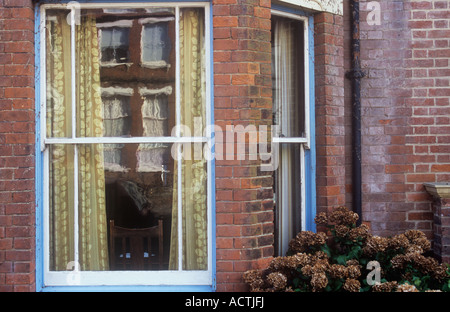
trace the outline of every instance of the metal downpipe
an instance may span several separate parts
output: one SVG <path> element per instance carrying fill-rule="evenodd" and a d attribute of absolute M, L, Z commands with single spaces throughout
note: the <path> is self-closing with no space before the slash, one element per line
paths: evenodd
<path fill-rule="evenodd" d="M 353 188 L 352 192 L 353 200 L 353 211 L 359 215 L 358 226 L 362 221 L 362 176 L 361 137 L 361 80 L 365 75 L 361 69 L 360 56 L 360 27 L 359 4 L 359 0 L 351 0 L 350 2 L 352 15 L 352 38 L 351 42 L 352 68 L 346 75 L 347 78 L 352 80 L 352 138 L 353 142 L 352 151 L 352 184 Z"/>

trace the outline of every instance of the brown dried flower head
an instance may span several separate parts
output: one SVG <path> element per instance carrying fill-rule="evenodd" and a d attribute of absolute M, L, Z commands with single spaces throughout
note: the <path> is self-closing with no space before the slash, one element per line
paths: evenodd
<path fill-rule="evenodd" d="M 423 250 L 423 252 L 430 250 L 431 246 L 431 244 L 429 240 L 425 237 L 418 237 L 420 238 L 413 239 L 410 243 L 419 247 Z"/>
<path fill-rule="evenodd" d="M 264 288 L 265 283 L 264 283 L 261 272 L 257 270 L 249 270 L 243 274 L 243 278 L 246 283 L 250 286 L 250 290 L 254 292 Z"/>
<path fill-rule="evenodd" d="M 407 240 L 413 241 L 414 239 L 421 238 L 426 238 L 426 235 L 422 232 L 418 230 L 408 230 L 403 234 L 409 239 Z"/>
<path fill-rule="evenodd" d="M 369 237 L 366 243 L 366 245 L 363 249 L 363 252 L 367 255 L 372 256 L 370 255 L 374 255 L 378 252 L 382 252 L 385 251 L 389 244 L 388 243 L 388 239 L 384 237 L 376 236 L 373 236 Z"/>
<path fill-rule="evenodd" d="M 349 227 L 345 225 L 337 224 L 334 229 L 337 237 L 345 238 L 349 232 Z"/>
<path fill-rule="evenodd" d="M 312 276 L 311 281 L 312 291 L 315 292 L 323 290 L 327 285 L 328 284 L 328 280 L 325 273 L 321 272 L 317 273 L 314 273 Z"/>
<path fill-rule="evenodd" d="M 343 289 L 349 292 L 359 292 L 361 287 L 361 285 L 359 281 L 355 279 L 349 278 L 344 282 Z"/>
<path fill-rule="evenodd" d="M 335 208 L 329 217 L 329 221 L 337 225 L 344 225 L 349 226 L 355 224 L 359 218 L 358 214 L 355 213 L 349 210 L 345 207 L 341 206 L 342 207 Z"/>
<path fill-rule="evenodd" d="M 304 252 L 308 251 L 310 247 L 315 246 L 320 246 L 325 244 L 327 237 L 325 233 L 320 232 L 316 233 L 309 231 L 303 231 L 298 233 L 296 237 L 290 241 L 289 246 L 289 250 L 294 253 Z"/>
<path fill-rule="evenodd" d="M 334 265 L 331 265 L 328 271 L 330 277 L 335 278 L 343 278 L 347 277 L 347 267 L 343 265 L 336 264 L 332 264 Z"/>
<path fill-rule="evenodd" d="M 447 272 L 447 268 L 446 264 L 443 263 L 438 265 L 434 268 L 433 275 L 433 277 L 437 279 L 438 280 L 444 280 L 445 278 L 449 278 L 449 274 Z"/>
<path fill-rule="evenodd" d="M 369 233 L 369 229 L 367 225 L 363 224 L 361 224 L 361 225 L 357 227 L 350 230 L 349 235 L 349 239 L 353 241 L 357 241 L 355 240 L 359 237 L 365 240 L 369 238 L 372 235 Z"/>
<path fill-rule="evenodd" d="M 398 286 L 398 285 L 397 281 L 391 281 L 389 282 L 379 283 L 372 286 L 372 291 L 375 292 L 391 292 L 395 290 Z"/>
<path fill-rule="evenodd" d="M 407 284 L 409 283 L 405 283 L 398 286 L 396 292 L 418 292 L 418 289 L 413 285 Z"/>
<path fill-rule="evenodd" d="M 389 239 L 389 248 L 396 250 L 403 248 L 403 249 L 407 249 L 410 245 L 410 243 L 407 237 L 403 234 L 398 234 L 400 235 L 396 235 Z"/>
<path fill-rule="evenodd" d="M 274 273 L 270 273 L 267 277 L 267 281 L 272 287 L 275 291 L 280 291 L 285 289 L 287 285 L 287 277 L 281 273 L 279 272 L 272 272 Z"/>
<path fill-rule="evenodd" d="M 306 276 L 312 276 L 314 271 L 312 266 L 308 264 L 308 265 L 303 266 L 301 269 L 301 273 Z"/>
<path fill-rule="evenodd" d="M 328 220 L 327 216 L 325 212 L 320 212 L 322 213 L 317 214 L 314 220 L 317 225 L 326 225 L 328 224 Z"/>
<path fill-rule="evenodd" d="M 351 265 L 347 267 L 347 274 L 348 278 L 355 279 L 359 278 L 361 275 L 361 273 L 359 265 Z"/>

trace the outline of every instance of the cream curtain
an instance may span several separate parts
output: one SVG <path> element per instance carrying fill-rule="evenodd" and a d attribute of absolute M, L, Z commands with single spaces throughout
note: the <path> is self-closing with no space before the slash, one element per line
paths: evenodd
<path fill-rule="evenodd" d="M 198 159 L 194 153 L 195 149 L 191 146 L 185 146 L 182 163 L 182 229 L 183 247 L 182 261 L 184 270 L 207 270 L 207 203 L 206 188 L 207 175 L 205 158 Z M 199 9 L 183 9 L 180 21 L 180 61 L 181 73 L 180 77 L 181 89 L 181 124 L 190 129 L 192 135 L 194 131 L 194 122 L 202 121 L 203 130 L 205 126 L 206 90 L 204 53 L 205 49 L 204 42 L 204 30 L 203 11 Z M 175 178 L 174 189 L 172 217 L 171 246 L 170 254 L 169 269 L 178 269 L 178 229 L 177 225 L 178 211 L 178 183 Z M 176 160 L 174 174 L 177 174 L 177 163 Z M 198 123 L 195 127 L 199 127 Z"/>
<path fill-rule="evenodd" d="M 78 203 L 79 222 L 77 225 L 79 233 L 79 243 L 78 247 L 80 270 L 108 270 L 107 228 L 105 200 L 105 189 L 103 151 L 101 145 L 84 145 L 78 146 L 79 185 L 74 185 L 74 155 L 76 149 L 72 146 L 56 145 L 50 147 L 50 171 L 49 175 L 50 189 L 50 270 L 65 270 L 74 257 L 75 252 L 74 239 L 75 228 L 74 219 L 74 191 L 77 186 L 79 194 Z M 70 27 L 66 21 L 66 14 L 53 14 L 47 21 L 47 124 L 47 136 L 52 137 L 71 137 L 71 68 Z M 81 25 L 76 26 L 76 61 L 77 136 L 95 137 L 103 135 L 102 102 L 101 103 L 97 31 L 93 17 L 83 17 Z"/>

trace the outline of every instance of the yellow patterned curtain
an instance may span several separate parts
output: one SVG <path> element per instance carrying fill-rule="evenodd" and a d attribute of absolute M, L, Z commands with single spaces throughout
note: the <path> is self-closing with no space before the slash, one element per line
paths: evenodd
<path fill-rule="evenodd" d="M 195 149 L 191 146 L 185 146 L 184 152 L 190 150 L 190 155 L 184 153 L 182 164 L 182 227 L 183 249 L 182 261 L 184 270 L 207 270 L 207 181 L 206 160 L 194 154 Z M 190 129 L 193 136 L 194 132 L 194 123 L 202 122 L 202 130 L 205 126 L 206 90 L 204 52 L 204 22 L 202 9 L 184 9 L 180 18 L 180 69 L 181 101 L 181 124 Z M 175 178 L 174 187 L 172 218 L 171 246 L 169 268 L 173 270 L 178 268 L 178 235 L 177 220 L 178 214 L 177 181 Z M 177 171 L 177 164 L 175 160 L 175 176 Z M 200 127 L 197 123 L 195 127 Z"/>
<path fill-rule="evenodd" d="M 66 270 L 70 262 L 74 260 L 75 249 L 74 242 L 74 188 L 78 187 L 79 197 L 78 201 L 79 261 L 81 270 L 108 270 L 107 227 L 106 216 L 103 154 L 102 145 L 78 145 L 78 186 L 74 184 L 74 146 L 55 145 L 50 148 L 50 171 L 49 175 L 50 189 L 50 269 L 58 271 Z M 50 16 L 47 22 L 47 136 L 52 137 L 71 137 L 71 70 L 70 27 L 66 21 L 66 13 L 61 12 Z M 88 137 L 102 136 L 103 131 L 102 105 L 100 90 L 99 58 L 97 32 L 94 17 L 83 17 L 81 24 L 76 27 L 76 66 L 77 136 Z"/>

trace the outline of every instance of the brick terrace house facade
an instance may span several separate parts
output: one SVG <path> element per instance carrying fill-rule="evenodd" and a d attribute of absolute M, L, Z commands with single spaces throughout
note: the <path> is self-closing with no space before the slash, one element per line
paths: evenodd
<path fill-rule="evenodd" d="M 315 230 L 314 215 L 344 205 L 357 211 L 374 234 L 388 236 L 410 229 L 422 229 L 433 242 L 436 254 L 449 262 L 449 202 L 445 184 L 450 181 L 450 4 L 446 1 L 377 1 L 229 0 L 164 2 L 142 1 L 79 1 L 67 6 L 65 1 L 0 0 L 0 291 L 37 291 L 77 289 L 188 290 L 246 291 L 241 275 L 247 270 L 262 268 L 275 256 L 283 253 L 290 238 L 299 230 Z M 147 216 L 164 220 L 164 266 L 136 274 L 108 269 L 107 219 L 120 218 L 116 207 L 121 205 Z M 168 157 L 170 149 L 181 155 L 181 144 L 200 143 L 205 154 L 217 156 L 191 163 Z M 354 154 L 354 78 L 360 75 L 361 130 L 360 154 Z M 269 125 L 279 125 L 268 153 L 262 154 L 263 143 L 252 149 L 251 135 Z M 214 124 L 213 131 L 187 134 L 171 128 L 182 123 L 192 126 Z M 359 28 L 354 32 L 353 3 L 359 8 Z M 355 62 L 352 38 L 359 39 L 359 62 Z M 244 129 L 244 141 L 231 142 L 238 129 Z M 89 135 L 88 119 L 103 130 Z M 360 163 L 361 179 L 355 179 L 355 160 Z M 96 238 L 83 239 L 93 226 Z M 269 162 L 278 164 L 273 170 L 266 170 Z M 96 156 L 88 161 L 86 148 Z M 279 146 L 279 162 L 272 157 Z M 96 110 L 104 112 L 95 123 Z M 196 38 L 190 44 L 183 38 Z M 93 186 L 88 181 L 102 181 Z"/>

